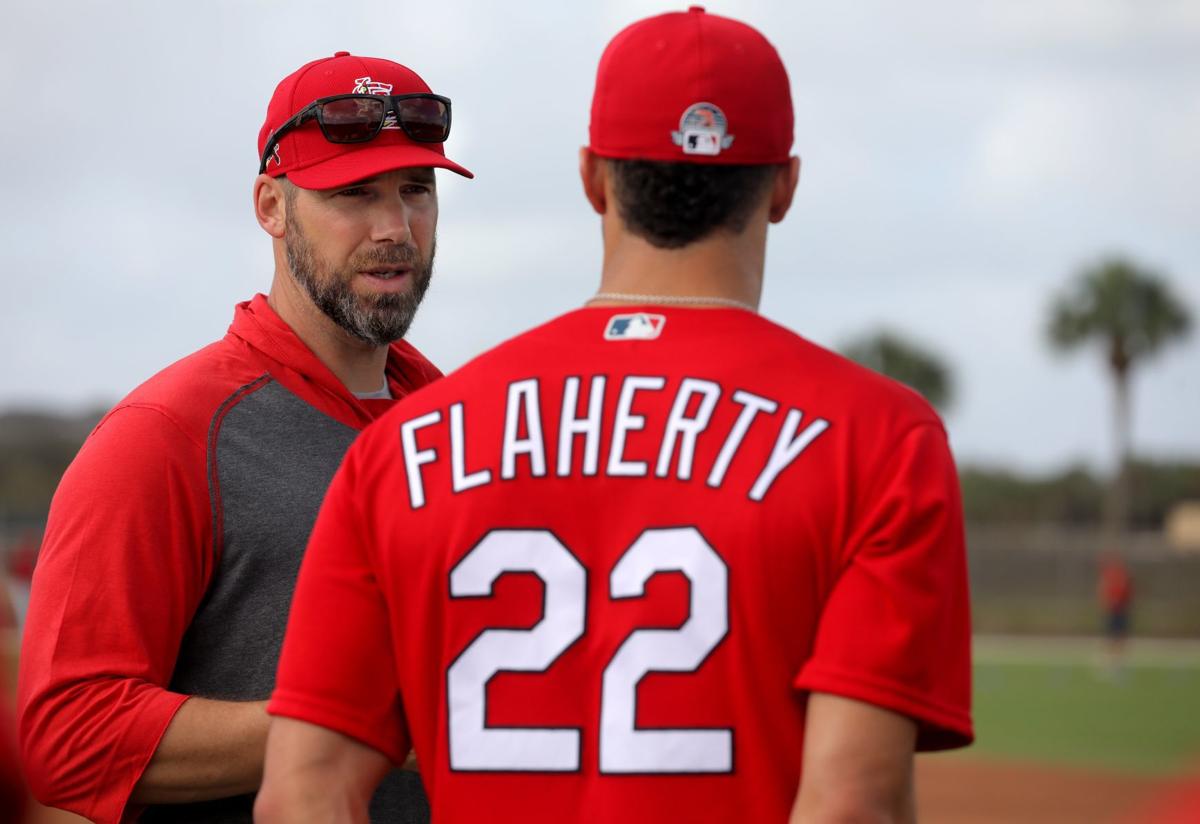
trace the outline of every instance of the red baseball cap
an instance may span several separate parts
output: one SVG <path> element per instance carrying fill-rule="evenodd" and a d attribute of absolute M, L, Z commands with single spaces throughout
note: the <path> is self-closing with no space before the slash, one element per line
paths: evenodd
<path fill-rule="evenodd" d="M 600 60 L 591 112 L 589 149 L 597 155 L 613 158 L 721 164 L 773 164 L 787 162 L 793 139 L 793 113 L 788 75 L 776 50 L 759 31 L 739 21 L 706 13 L 703 7 L 693 6 L 686 12 L 667 13 L 636 22 L 613 37 Z"/>
<path fill-rule="evenodd" d="M 401 129 L 385 128 L 372 140 L 362 143 L 338 144 L 328 142 L 315 121 L 285 134 L 268 160 L 265 173 L 274 177 L 285 175 L 300 188 L 321 189 L 340 186 L 396 169 L 412 167 L 435 167 L 448 169 L 469 178 L 474 177 L 470 171 L 445 157 L 443 144 L 413 142 Z M 343 94 L 364 93 L 387 95 L 432 92 L 427 84 L 409 68 L 385 59 L 355 56 L 343 51 L 331 56 L 310 62 L 282 80 L 277 87 L 268 106 L 267 115 L 258 137 L 258 149 L 261 156 L 272 134 L 298 112 L 319 98 Z"/>

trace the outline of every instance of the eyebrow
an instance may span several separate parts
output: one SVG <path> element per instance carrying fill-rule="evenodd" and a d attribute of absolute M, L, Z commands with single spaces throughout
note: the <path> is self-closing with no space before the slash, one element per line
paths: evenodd
<path fill-rule="evenodd" d="M 407 173 L 411 179 L 424 183 L 431 183 L 436 180 L 433 167 L 409 167 L 396 170 Z M 354 181 L 347 185 L 362 185 L 374 183 L 381 179 L 386 173 L 381 174 Z"/>
<path fill-rule="evenodd" d="M 412 167 L 403 171 L 411 173 L 411 177 L 416 180 L 427 183 L 435 180 L 434 168 L 429 167 Z"/>

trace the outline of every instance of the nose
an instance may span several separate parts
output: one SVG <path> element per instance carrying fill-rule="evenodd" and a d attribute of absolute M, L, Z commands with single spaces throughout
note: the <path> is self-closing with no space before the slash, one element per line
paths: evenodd
<path fill-rule="evenodd" d="M 375 205 L 371 228 L 371 240 L 378 243 L 390 243 L 403 244 L 408 242 L 411 237 L 410 220 L 410 207 L 402 197 L 381 198 Z"/>

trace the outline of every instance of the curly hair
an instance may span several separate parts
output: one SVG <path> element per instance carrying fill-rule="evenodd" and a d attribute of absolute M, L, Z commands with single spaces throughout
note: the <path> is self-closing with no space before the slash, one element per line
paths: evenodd
<path fill-rule="evenodd" d="M 769 165 L 716 165 L 635 160 L 608 159 L 612 171 L 619 214 L 631 231 L 658 248 L 677 249 L 702 239 L 721 229 L 736 233 L 744 230 L 749 216 L 767 189 L 776 167 Z"/>

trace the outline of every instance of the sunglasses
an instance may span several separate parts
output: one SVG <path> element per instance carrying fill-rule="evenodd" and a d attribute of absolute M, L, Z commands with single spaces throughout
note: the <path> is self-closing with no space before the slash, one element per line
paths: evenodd
<path fill-rule="evenodd" d="M 318 99 L 281 125 L 268 140 L 260 161 L 260 174 L 265 173 L 268 161 L 282 137 L 315 118 L 325 139 L 330 143 L 343 144 L 367 142 L 373 139 L 385 128 L 400 128 L 413 141 L 423 143 L 441 143 L 448 138 L 451 121 L 451 100 L 428 92 L 387 96 L 364 94 L 347 94 Z"/>

